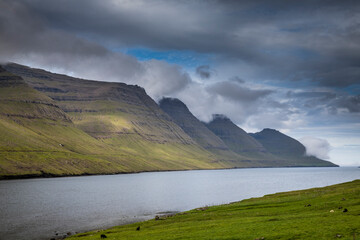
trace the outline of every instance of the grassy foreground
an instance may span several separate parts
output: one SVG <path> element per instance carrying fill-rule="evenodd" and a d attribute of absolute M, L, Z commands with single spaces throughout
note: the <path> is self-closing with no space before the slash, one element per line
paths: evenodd
<path fill-rule="evenodd" d="M 360 239 L 360 179 L 356 181 L 320 188 L 272 194 L 259 198 L 253 198 L 230 204 L 196 209 L 175 215 L 133 224 L 115 227 L 107 230 L 82 233 L 69 238 L 82 240 L 101 239 L 102 234 L 106 235 L 107 239 L 223 239 Z M 140 230 L 135 229 L 140 225 Z M 344 209 L 349 210 L 344 213 Z"/>

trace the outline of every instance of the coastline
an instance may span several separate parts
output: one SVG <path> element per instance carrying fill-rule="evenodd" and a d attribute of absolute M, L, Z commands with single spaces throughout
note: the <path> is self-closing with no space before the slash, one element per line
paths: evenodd
<path fill-rule="evenodd" d="M 207 168 L 196 169 L 192 169 L 160 170 L 154 170 L 146 171 L 148 170 L 140 171 L 126 172 L 104 173 L 93 173 L 71 174 L 56 174 L 44 172 L 37 174 L 12 175 L 0 175 L 0 181 L 5 180 L 14 180 L 25 179 L 48 178 L 53 178 L 70 177 L 93 176 L 110 175 L 133 174 L 151 172 L 166 172 L 187 171 L 210 170 L 216 170 L 239 169 L 248 169 L 275 168 L 310 168 L 317 167 L 315 168 L 341 167 L 341 166 L 334 164 L 336 165 L 328 166 L 286 166 L 262 167 L 244 167 L 222 168 L 213 168 L 205 169 Z"/>

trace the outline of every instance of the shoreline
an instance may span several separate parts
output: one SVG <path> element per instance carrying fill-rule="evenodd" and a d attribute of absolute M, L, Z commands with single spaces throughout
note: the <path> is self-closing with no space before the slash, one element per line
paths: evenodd
<path fill-rule="evenodd" d="M 118 175 L 125 174 L 133 174 L 153 172 L 167 172 L 186 171 L 190 171 L 213 170 L 220 170 L 243 169 L 249 169 L 272 168 L 328 168 L 342 167 L 338 165 L 334 165 L 336 166 L 286 166 L 264 167 L 244 167 L 222 168 L 200 169 L 188 169 L 166 170 L 149 170 L 129 172 L 102 173 L 85 173 L 87 172 L 80 174 L 57 174 L 49 173 L 41 171 L 43 173 L 34 174 L 12 175 L 6 175 L 0 176 L 0 181 L 5 180 L 9 180 L 32 179 L 54 178 L 71 177 L 94 176 Z"/>

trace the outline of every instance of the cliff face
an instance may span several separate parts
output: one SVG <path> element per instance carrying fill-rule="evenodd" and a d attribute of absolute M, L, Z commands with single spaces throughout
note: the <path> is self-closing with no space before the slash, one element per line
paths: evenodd
<path fill-rule="evenodd" d="M 283 159 L 291 166 L 338 166 L 328 161 L 319 159 L 315 157 L 310 157 L 305 155 L 306 150 L 304 146 L 298 141 L 276 130 L 267 128 L 258 133 L 250 134 L 252 136 L 264 146 L 267 151 L 276 156 Z"/>

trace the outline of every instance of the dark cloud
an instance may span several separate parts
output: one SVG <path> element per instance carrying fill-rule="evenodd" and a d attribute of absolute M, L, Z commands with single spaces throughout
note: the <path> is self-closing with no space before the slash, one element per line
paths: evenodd
<path fill-rule="evenodd" d="M 0 0 L 0 61 L 13 61 L 85 78 L 138 84 L 144 87 L 151 96 L 157 99 L 163 96 L 180 96 L 200 118 L 207 119 L 215 112 L 223 112 L 237 123 L 247 123 L 252 127 L 275 127 L 290 128 L 304 124 L 313 116 L 332 117 L 347 113 L 357 116 L 359 112 L 360 40 L 360 4 L 356 1 L 249 1 L 215 1 L 211 0 L 189 1 L 142 0 L 136 1 L 58 0 Z M 207 83 L 194 83 L 185 70 L 177 65 L 155 60 L 143 61 L 122 53 L 121 49 L 143 47 L 154 51 L 185 50 L 211 56 L 211 68 L 205 64 L 196 69 L 202 79 L 212 78 Z"/>
<path fill-rule="evenodd" d="M 258 76 L 280 81 L 297 80 L 310 80 L 317 84 L 334 87 L 343 87 L 359 83 L 360 67 L 360 5 L 358 1 L 303 1 L 299 2 L 279 0 L 270 2 L 266 1 L 167 1 L 163 0 L 143 1 L 125 1 L 65 0 L 61 1 L 51 0 L 17 0 L 11 1 L 1 0 L 7 4 L 17 3 L 31 11 L 31 16 L 49 28 L 73 34 L 93 41 L 100 42 L 108 47 L 143 46 L 158 49 L 190 50 L 205 53 L 213 53 L 226 58 L 230 61 L 234 59 L 240 60 L 259 68 Z M 21 25 L 22 17 L 16 19 L 15 15 L 12 24 Z"/>
<path fill-rule="evenodd" d="M 196 73 L 203 79 L 207 79 L 211 77 L 212 73 L 212 72 L 209 65 L 202 65 L 196 68 Z"/>
<path fill-rule="evenodd" d="M 358 96 L 348 96 L 341 98 L 336 101 L 336 106 L 340 108 L 344 108 L 348 110 L 351 113 L 360 113 L 360 95 L 356 95 Z"/>
<path fill-rule="evenodd" d="M 55 9 L 46 3 L 41 1 L 16 1 L 0 0 L 0 62 L 6 62 L 11 61 L 72 75 L 78 77 L 106 81 L 119 81 L 134 84 L 138 84 L 145 88 L 150 96 L 157 99 L 164 95 L 170 95 L 182 89 L 191 82 L 189 75 L 182 70 L 180 66 L 175 65 L 171 65 L 161 61 L 153 60 L 145 62 L 140 62 L 134 57 L 117 52 L 113 52 L 97 42 L 72 33 L 66 29 L 56 28 L 46 16 L 39 14 L 36 8 L 49 7 L 47 14 L 54 12 L 56 18 L 56 11 L 68 11 L 69 16 L 75 13 L 73 11 L 79 12 L 79 18 L 84 11 L 77 11 L 82 8 L 78 3 L 65 1 L 61 4 L 53 2 L 60 9 Z M 66 21 L 71 19 L 59 19 L 59 23 Z M 41 2 L 45 6 L 38 6 Z"/>
<path fill-rule="evenodd" d="M 242 102 L 250 102 L 255 101 L 261 98 L 265 97 L 274 92 L 273 90 L 265 89 L 258 90 L 256 89 L 251 89 L 247 87 L 243 86 L 240 85 L 234 82 L 224 81 L 226 82 L 219 82 L 209 86 L 207 88 L 208 91 L 219 95 L 225 98 L 227 98 L 231 100 Z"/>
<path fill-rule="evenodd" d="M 294 99 L 294 101 L 304 101 L 306 106 L 310 107 L 325 103 L 328 103 L 335 99 L 336 99 L 337 95 L 336 93 L 327 91 L 304 91 L 298 92 L 288 91 L 286 95 L 287 95 L 288 98 Z"/>
<path fill-rule="evenodd" d="M 231 81 L 233 81 L 238 83 L 241 84 L 246 83 L 244 82 L 246 81 L 241 78 L 237 76 L 235 76 L 228 79 Z"/>
<path fill-rule="evenodd" d="M 326 116 L 328 121 L 332 120 L 333 121 L 357 121 L 356 118 L 359 118 L 360 108 L 360 95 L 353 96 L 343 92 L 336 93 L 328 91 L 306 91 L 296 92 L 288 91 L 286 94 L 286 98 L 288 98 L 288 104 L 299 109 L 306 110 L 308 116 L 318 117 L 322 115 Z M 338 118 L 342 118 L 341 120 Z"/>

